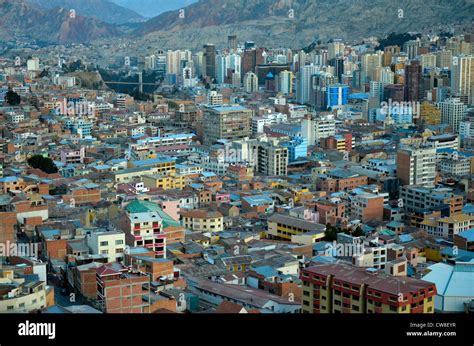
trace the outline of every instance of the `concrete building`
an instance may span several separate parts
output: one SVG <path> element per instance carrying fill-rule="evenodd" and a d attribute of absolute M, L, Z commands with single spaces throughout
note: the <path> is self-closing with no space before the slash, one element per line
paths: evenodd
<path fill-rule="evenodd" d="M 125 240 L 125 233 L 121 232 L 109 231 L 98 229 L 92 231 L 87 237 L 87 244 L 89 248 L 91 254 L 97 254 L 106 255 L 108 258 L 108 262 L 120 262 L 124 260 Z"/>
<path fill-rule="evenodd" d="M 234 106 L 226 105 L 221 106 L 209 106 L 205 107 L 203 116 L 204 132 L 204 144 L 210 146 L 215 142 L 222 139 L 228 140 L 230 141 L 243 139 L 250 136 L 251 130 L 250 125 L 252 114 L 252 110 L 246 108 L 238 105 Z"/>
<path fill-rule="evenodd" d="M 258 77 L 255 73 L 251 72 L 247 72 L 244 76 L 243 81 L 243 87 L 245 92 L 248 93 L 253 93 L 258 91 Z"/>
<path fill-rule="evenodd" d="M 465 114 L 466 110 L 466 105 L 458 98 L 453 98 L 453 97 L 437 104 L 441 112 L 441 119 L 442 123 L 449 124 L 452 128 L 455 133 L 459 133 L 459 126 Z"/>
<path fill-rule="evenodd" d="M 379 271 L 357 267 L 342 263 L 320 264 L 307 268 L 302 269 L 300 277 L 303 282 L 302 307 L 303 313 L 434 313 L 434 297 L 437 289 L 433 283 L 408 277 L 391 276 Z"/>
<path fill-rule="evenodd" d="M 280 146 L 278 144 L 275 140 L 270 142 L 259 142 L 257 145 L 257 162 L 256 171 L 261 174 L 269 176 L 286 176 L 289 159 L 288 152 L 288 148 Z"/>
<path fill-rule="evenodd" d="M 436 172 L 436 149 L 432 148 L 409 148 L 407 149 L 400 149 L 397 153 L 397 176 L 403 185 L 412 185 L 416 184 L 423 185 L 433 185 L 435 180 Z"/>

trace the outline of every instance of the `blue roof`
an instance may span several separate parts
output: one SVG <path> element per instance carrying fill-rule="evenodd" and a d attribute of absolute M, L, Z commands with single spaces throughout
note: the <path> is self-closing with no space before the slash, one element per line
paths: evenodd
<path fill-rule="evenodd" d="M 469 157 L 473 157 L 474 155 L 474 153 L 471 153 L 457 150 L 450 148 L 441 148 L 436 150 L 437 153 L 450 153 L 450 154 L 455 152 L 456 151 L 460 156 Z"/>
<path fill-rule="evenodd" d="M 474 275 L 474 262 L 462 263 L 457 262 L 454 266 L 446 263 L 437 263 L 429 267 L 430 272 L 422 278 L 423 280 L 434 283 L 436 286 L 438 296 L 467 297 L 474 297 L 474 287 L 472 283 Z"/>
<path fill-rule="evenodd" d="M 261 266 L 253 268 L 254 271 L 259 274 L 264 276 L 266 278 L 276 276 L 278 276 L 278 271 L 274 268 L 270 266 Z"/>
<path fill-rule="evenodd" d="M 473 259 L 474 259 L 474 252 L 468 251 L 461 249 L 458 248 L 457 251 L 457 255 L 456 255 L 452 252 L 454 251 L 453 247 L 445 247 L 445 248 L 441 250 L 441 254 L 444 255 L 446 255 L 452 257 L 467 257 Z"/>
<path fill-rule="evenodd" d="M 348 99 L 367 99 L 369 98 L 369 94 L 367 93 L 353 93 L 348 96 Z"/>
<path fill-rule="evenodd" d="M 400 242 L 405 243 L 405 242 L 409 242 L 413 240 L 413 237 L 411 235 L 407 234 L 401 234 L 399 237 Z"/>
<path fill-rule="evenodd" d="M 132 161 L 133 165 L 137 167 L 142 166 L 158 164 L 160 163 L 167 162 L 175 161 L 175 158 L 173 157 L 159 157 L 155 158 L 143 160 Z"/>
<path fill-rule="evenodd" d="M 244 107 L 239 105 L 235 105 L 231 106 L 227 105 L 214 105 L 212 106 L 208 106 L 208 108 L 212 109 L 215 111 L 220 112 L 239 111 L 244 111 L 248 109 Z"/>
<path fill-rule="evenodd" d="M 14 176 L 6 176 L 8 177 L 1 178 L 0 181 L 1 182 L 5 183 L 14 182 L 18 181 L 18 177 Z"/>
<path fill-rule="evenodd" d="M 333 263 L 337 261 L 337 259 L 331 256 L 316 256 L 312 258 L 311 257 L 311 262 L 322 263 Z"/>
<path fill-rule="evenodd" d="M 200 174 L 203 174 L 201 175 L 207 178 L 210 177 L 213 177 L 217 175 L 213 172 L 205 171 L 204 171 Z"/>
<path fill-rule="evenodd" d="M 474 213 L 474 204 L 470 203 L 467 204 L 463 207 L 462 212 L 464 214 L 469 214 Z"/>
<path fill-rule="evenodd" d="M 260 194 L 259 195 L 249 196 L 242 197 L 243 201 L 244 200 L 251 205 L 262 205 L 273 204 L 273 201 L 269 196 Z"/>
<path fill-rule="evenodd" d="M 470 242 L 474 241 L 474 228 L 468 230 L 467 231 L 459 232 L 458 235 L 459 236 L 466 239 L 466 240 Z"/>
<path fill-rule="evenodd" d="M 313 251 L 319 251 L 317 252 L 326 251 L 328 249 L 327 244 L 332 245 L 332 243 L 327 241 L 322 241 L 320 242 L 314 243 L 312 247 L 313 249 Z"/>

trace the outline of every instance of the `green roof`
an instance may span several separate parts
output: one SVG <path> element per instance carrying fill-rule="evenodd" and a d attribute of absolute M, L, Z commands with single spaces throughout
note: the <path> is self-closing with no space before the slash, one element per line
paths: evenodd
<path fill-rule="evenodd" d="M 166 213 L 162 209 L 158 204 L 154 202 L 138 200 L 134 200 L 128 204 L 125 208 L 127 212 L 132 213 L 155 212 L 159 214 L 163 221 L 163 227 L 165 228 L 173 226 L 176 227 L 181 227 L 181 224 Z"/>

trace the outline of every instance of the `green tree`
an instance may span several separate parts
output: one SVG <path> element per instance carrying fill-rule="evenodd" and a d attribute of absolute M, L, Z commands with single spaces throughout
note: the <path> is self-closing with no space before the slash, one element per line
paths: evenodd
<path fill-rule="evenodd" d="M 16 106 L 20 104 L 21 102 L 21 98 L 19 94 L 10 89 L 6 94 L 5 97 L 5 101 L 11 106 Z"/>
<path fill-rule="evenodd" d="M 34 155 L 28 159 L 28 163 L 31 167 L 39 169 L 46 173 L 50 174 L 52 173 L 56 173 L 58 172 L 58 168 L 57 167 L 54 163 L 52 159 L 43 157 L 44 156 L 38 155 Z"/>
<path fill-rule="evenodd" d="M 364 234 L 363 230 L 362 230 L 361 226 L 357 226 L 357 228 L 352 232 L 352 236 L 356 237 L 363 236 Z"/>

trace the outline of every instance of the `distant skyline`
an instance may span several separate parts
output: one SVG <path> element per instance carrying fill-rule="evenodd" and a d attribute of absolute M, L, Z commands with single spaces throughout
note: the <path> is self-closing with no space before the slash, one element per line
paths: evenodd
<path fill-rule="evenodd" d="M 158 15 L 164 12 L 178 9 L 193 4 L 199 0 L 109 0 L 121 6 L 132 10 L 147 18 L 150 18 Z"/>

